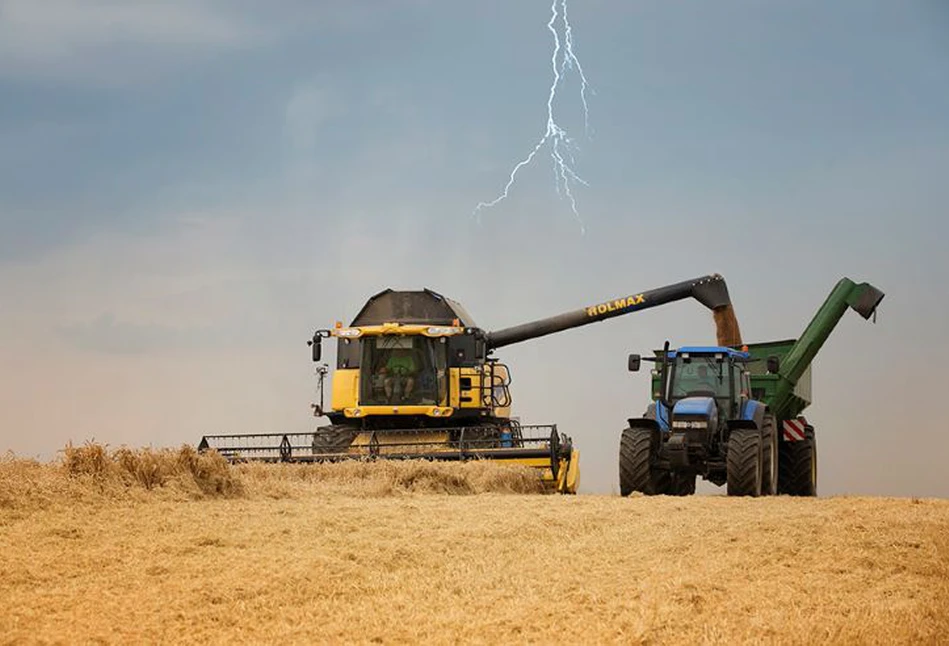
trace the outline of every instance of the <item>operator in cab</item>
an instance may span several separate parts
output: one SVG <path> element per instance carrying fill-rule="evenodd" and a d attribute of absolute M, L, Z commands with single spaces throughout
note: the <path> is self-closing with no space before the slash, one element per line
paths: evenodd
<path fill-rule="evenodd" d="M 379 372 L 384 375 L 384 389 L 387 400 L 391 403 L 397 391 L 402 401 L 409 399 L 414 389 L 418 367 L 411 349 L 396 348 L 390 352 L 387 362 Z"/>

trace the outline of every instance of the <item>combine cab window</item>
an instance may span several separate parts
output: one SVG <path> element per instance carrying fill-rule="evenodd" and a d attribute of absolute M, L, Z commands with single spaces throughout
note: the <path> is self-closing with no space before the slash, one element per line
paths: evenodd
<path fill-rule="evenodd" d="M 339 339 L 337 354 L 337 365 L 338 369 L 352 369 L 359 368 L 360 348 L 360 344 L 359 340 L 343 339 Z"/>
<path fill-rule="evenodd" d="M 706 396 L 720 398 L 731 399 L 731 370 L 729 364 L 725 362 L 720 363 L 711 357 L 698 356 L 688 360 L 677 357 L 673 366 L 672 379 L 670 387 L 670 396 L 675 399 L 691 396 Z"/>
<path fill-rule="evenodd" d="M 444 338 L 431 338 L 420 336 L 383 335 L 363 338 L 362 375 L 360 402 L 364 405 L 443 405 L 447 399 L 447 348 Z"/>

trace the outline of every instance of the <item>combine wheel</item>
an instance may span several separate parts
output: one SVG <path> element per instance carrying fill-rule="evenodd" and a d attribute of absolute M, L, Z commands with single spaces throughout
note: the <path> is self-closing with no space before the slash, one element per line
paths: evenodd
<path fill-rule="evenodd" d="M 634 491 L 649 495 L 665 493 L 665 488 L 660 485 L 661 474 L 651 467 L 651 454 L 652 434 L 650 430 L 638 428 L 627 428 L 622 431 L 619 461 L 620 491 L 622 496 L 628 496 Z"/>
<path fill-rule="evenodd" d="M 731 432 L 728 443 L 727 454 L 727 495 L 732 496 L 760 496 L 762 491 L 762 439 L 761 432 L 756 429 L 736 429 Z"/>
<path fill-rule="evenodd" d="M 804 440 L 781 443 L 779 489 L 781 493 L 793 496 L 816 496 L 817 480 L 817 466 L 816 439 L 813 427 L 807 425 Z"/>
<path fill-rule="evenodd" d="M 779 471 L 779 452 L 778 435 L 774 418 L 772 414 L 768 413 L 764 416 L 762 434 L 763 447 L 762 472 L 762 495 L 774 495 L 778 493 Z"/>
<path fill-rule="evenodd" d="M 354 439 L 357 431 L 351 427 L 346 425 L 330 425 L 317 428 L 313 436 L 312 445 L 313 454 L 328 454 L 345 452 Z"/>

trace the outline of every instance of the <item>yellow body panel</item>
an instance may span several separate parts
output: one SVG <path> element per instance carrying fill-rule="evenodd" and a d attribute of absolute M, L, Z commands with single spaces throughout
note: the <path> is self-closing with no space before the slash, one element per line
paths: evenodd
<path fill-rule="evenodd" d="M 342 410 L 346 408 L 353 407 L 358 404 L 359 378 L 359 369 L 337 369 L 334 374 L 332 380 L 332 385 L 331 408 L 334 410 Z"/>
<path fill-rule="evenodd" d="M 449 368 L 449 398 L 448 405 L 456 409 L 461 407 L 460 394 L 460 368 Z"/>
<path fill-rule="evenodd" d="M 560 493 L 571 494 L 575 494 L 579 486 L 579 450 L 572 449 L 569 461 L 561 460 L 561 467 L 558 474 L 557 491 Z"/>
<path fill-rule="evenodd" d="M 457 371 L 458 377 L 458 384 L 456 392 L 458 399 L 458 408 L 481 408 L 478 396 L 481 379 L 481 370 L 474 368 L 456 368 L 451 371 Z M 469 383 L 469 387 L 463 389 L 462 382 L 466 378 Z"/>
<path fill-rule="evenodd" d="M 495 366 L 493 372 L 493 384 L 488 383 L 492 378 L 492 369 L 486 365 L 478 368 L 453 368 L 451 377 L 452 393 L 452 405 L 457 408 L 492 408 L 494 417 L 510 417 L 510 406 L 493 406 L 492 393 L 492 388 L 503 388 L 509 381 L 509 376 L 505 366 Z M 470 388 L 462 389 L 461 382 L 463 378 L 468 379 L 470 384 Z"/>
<path fill-rule="evenodd" d="M 349 418 L 359 418 L 374 415 L 403 415 L 418 416 L 423 415 L 436 418 L 443 417 L 450 417 L 454 411 L 449 407 L 444 407 L 425 405 L 374 405 L 372 406 L 346 407 L 343 410 L 344 415 Z"/>

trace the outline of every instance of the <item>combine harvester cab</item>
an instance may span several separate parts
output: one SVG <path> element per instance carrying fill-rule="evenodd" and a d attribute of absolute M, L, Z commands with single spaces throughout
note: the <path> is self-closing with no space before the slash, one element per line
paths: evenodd
<path fill-rule="evenodd" d="M 873 316 L 884 294 L 868 283 L 856 284 L 845 277 L 837 284 L 800 338 L 730 347 L 725 346 L 665 348 L 646 360 L 658 363 L 651 382 L 653 401 L 642 418 L 631 418 L 621 436 L 619 462 L 621 496 L 632 493 L 684 495 L 694 494 L 697 475 L 717 485 L 727 484 L 727 495 L 754 496 L 776 494 L 815 496 L 817 489 L 816 430 L 801 414 L 811 402 L 811 363 L 849 306 L 866 320 Z M 630 355 L 630 371 L 639 370 L 639 355 Z"/>
<path fill-rule="evenodd" d="M 320 403 L 313 406 L 315 416 L 328 418 L 330 423 L 307 433 L 281 433 L 209 435 L 202 438 L 199 449 L 215 449 L 229 459 L 295 462 L 323 462 L 350 459 L 421 459 L 451 461 L 486 459 L 533 467 L 552 492 L 575 493 L 579 483 L 579 453 L 569 437 L 552 424 L 524 425 L 511 416 L 511 370 L 492 355 L 498 348 L 683 299 L 694 298 L 713 311 L 716 319 L 734 319 L 724 278 L 712 275 L 608 301 L 556 316 L 492 332 L 479 328 L 460 304 L 431 290 L 411 291 L 384 290 L 370 299 L 349 325 L 318 330 L 310 341 L 313 361 L 318 363 Z M 329 369 L 321 363 L 323 339 L 336 339 L 337 349 L 329 409 L 323 406 L 323 380 Z"/>

